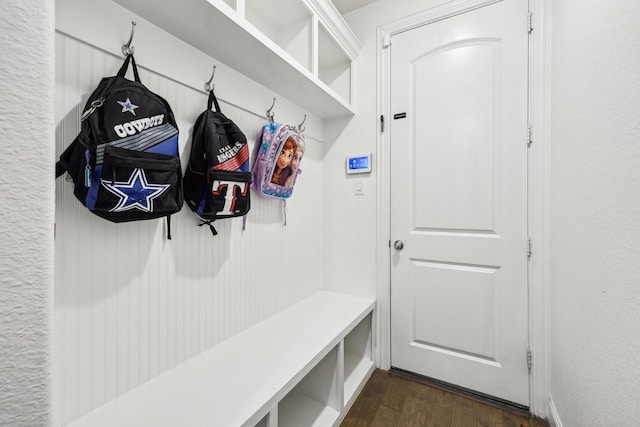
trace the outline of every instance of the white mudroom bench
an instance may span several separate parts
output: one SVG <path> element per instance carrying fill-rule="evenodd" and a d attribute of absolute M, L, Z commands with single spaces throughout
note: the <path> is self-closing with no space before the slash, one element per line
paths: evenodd
<path fill-rule="evenodd" d="M 337 426 L 374 369 L 372 349 L 374 299 L 351 296 L 333 292 L 321 291 L 257 324 L 229 339 L 167 371 L 72 422 L 70 427 L 233 427 L 237 426 L 286 427 Z"/>

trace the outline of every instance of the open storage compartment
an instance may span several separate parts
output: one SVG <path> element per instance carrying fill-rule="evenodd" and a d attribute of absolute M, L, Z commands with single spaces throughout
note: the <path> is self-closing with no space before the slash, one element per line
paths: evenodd
<path fill-rule="evenodd" d="M 350 103 L 351 101 L 351 60 L 335 40 L 329 33 L 325 26 L 321 24 L 318 29 L 318 75 L 319 79 L 335 92 L 341 98 Z"/>
<path fill-rule="evenodd" d="M 245 18 L 268 38 L 274 42 L 307 70 L 312 71 L 312 13 L 301 3 L 288 0 L 245 0 Z"/>
<path fill-rule="evenodd" d="M 342 406 L 340 400 L 340 385 L 338 377 L 338 347 L 334 347 L 280 402 L 278 408 L 278 427 L 323 426 L 332 426 L 338 418 Z"/>
<path fill-rule="evenodd" d="M 274 427 L 270 425 L 270 418 L 269 418 L 271 414 L 269 413 L 263 417 L 255 426 L 256 427 Z"/>
<path fill-rule="evenodd" d="M 370 313 L 344 338 L 344 402 L 345 406 L 349 406 L 350 400 L 354 399 L 363 383 L 363 378 L 368 377 L 374 367 L 372 352 L 372 314 Z"/>

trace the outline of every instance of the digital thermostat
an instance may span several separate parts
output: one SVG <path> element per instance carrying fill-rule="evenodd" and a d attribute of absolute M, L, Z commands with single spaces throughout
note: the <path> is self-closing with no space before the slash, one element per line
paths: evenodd
<path fill-rule="evenodd" d="M 367 173 L 371 173 L 371 153 L 366 154 L 348 155 L 346 159 L 346 170 L 347 174 Z"/>

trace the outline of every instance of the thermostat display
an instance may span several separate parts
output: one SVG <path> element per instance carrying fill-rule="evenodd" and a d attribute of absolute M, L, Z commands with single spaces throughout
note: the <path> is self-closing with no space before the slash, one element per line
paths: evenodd
<path fill-rule="evenodd" d="M 367 154 L 363 154 L 359 155 L 347 156 L 346 163 L 346 168 L 347 174 L 362 173 L 367 173 L 371 172 L 371 153 Z"/>

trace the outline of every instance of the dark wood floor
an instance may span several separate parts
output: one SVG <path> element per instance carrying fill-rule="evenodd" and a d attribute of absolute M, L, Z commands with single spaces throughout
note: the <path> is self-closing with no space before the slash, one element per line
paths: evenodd
<path fill-rule="evenodd" d="M 358 397 L 340 427 L 394 427 L 398 426 L 465 427 L 550 427 L 546 421 L 529 417 L 521 410 L 508 410 L 497 405 L 483 403 L 477 399 L 466 397 L 461 394 L 424 384 L 401 373 L 376 370 Z"/>

